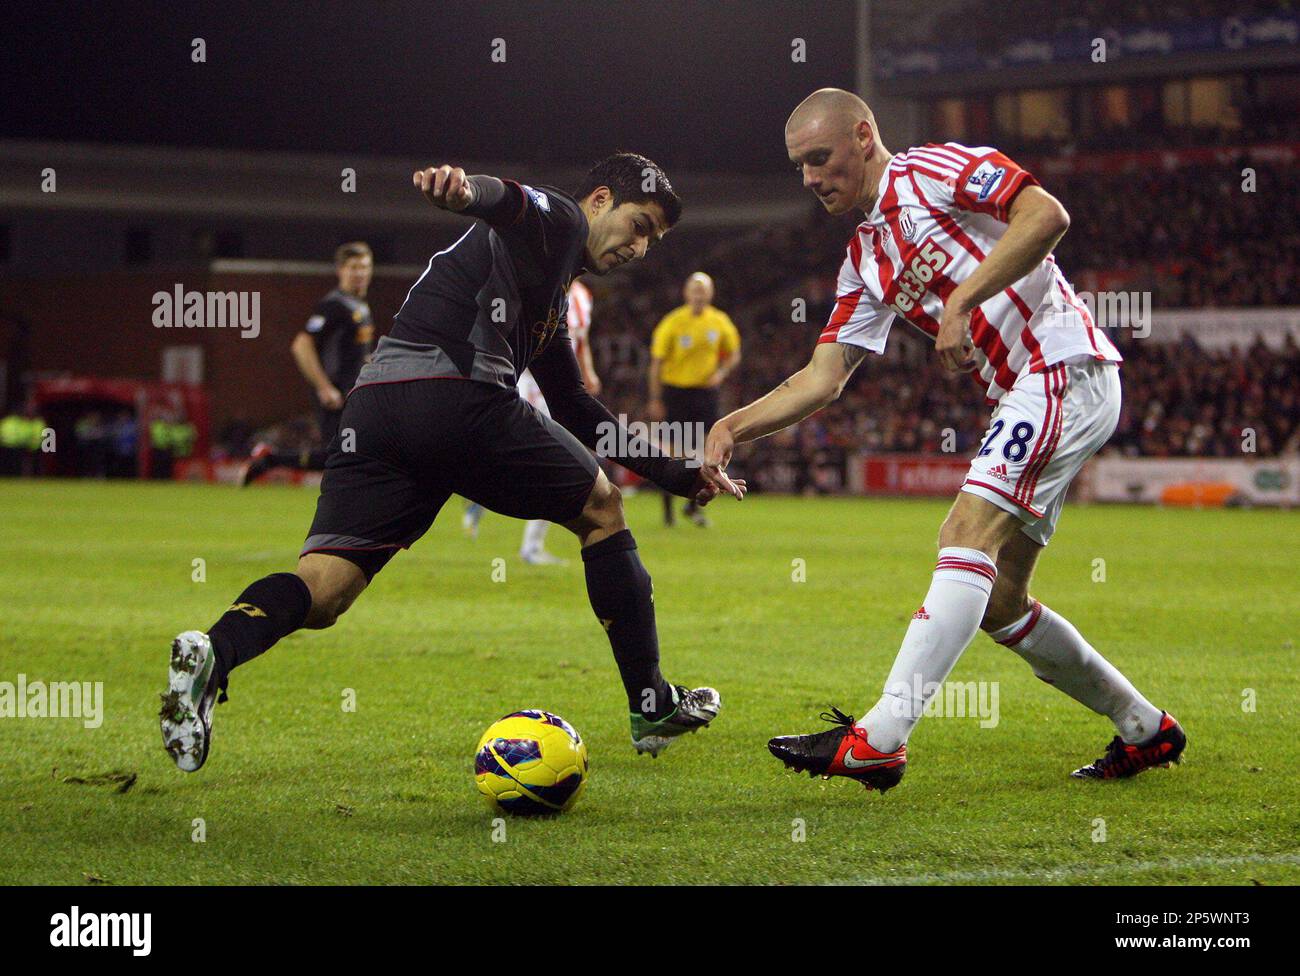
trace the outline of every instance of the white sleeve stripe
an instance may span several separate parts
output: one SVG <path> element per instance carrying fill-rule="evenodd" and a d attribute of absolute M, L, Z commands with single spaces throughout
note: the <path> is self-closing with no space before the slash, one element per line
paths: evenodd
<path fill-rule="evenodd" d="M 945 147 L 963 157 L 965 162 L 969 162 L 981 159 L 998 151 L 994 148 L 985 146 L 979 147 L 968 147 L 955 143 L 948 143 Z"/>
<path fill-rule="evenodd" d="M 919 176 L 927 178 L 933 182 L 940 183 L 946 181 L 957 182 L 958 174 L 950 170 L 939 169 L 928 161 L 922 160 L 911 161 L 907 167 L 890 168 L 891 182 Z"/>
<path fill-rule="evenodd" d="M 909 149 L 908 153 L 922 153 L 933 158 L 954 169 L 961 170 L 970 160 L 964 160 L 954 152 L 950 152 L 930 146 L 924 146 L 917 149 Z"/>
<path fill-rule="evenodd" d="M 933 171 L 927 168 L 922 169 L 916 169 L 909 171 L 909 176 L 929 183 L 946 191 L 946 195 L 951 196 L 954 190 L 944 184 L 942 174 Z"/>
<path fill-rule="evenodd" d="M 954 143 L 949 143 L 939 146 L 931 146 L 923 147 L 928 151 L 947 158 L 960 169 L 972 158 L 970 152 L 964 147 Z"/>
<path fill-rule="evenodd" d="M 931 147 L 921 147 L 907 151 L 909 156 L 918 155 L 931 157 L 949 167 L 960 169 L 966 164 L 967 160 L 963 160 L 951 153 L 943 152 Z"/>
<path fill-rule="evenodd" d="M 907 156 L 907 162 L 914 162 L 919 165 L 929 166 L 937 172 L 942 173 L 948 178 L 948 174 L 955 179 L 961 174 L 961 169 L 955 168 L 948 161 L 936 156 L 930 156 L 917 152 L 909 152 Z"/>
<path fill-rule="evenodd" d="M 837 296 L 836 306 L 829 320 L 818 335 L 817 344 L 835 342 L 859 346 L 877 353 L 883 352 L 893 315 L 876 304 L 864 286 Z"/>

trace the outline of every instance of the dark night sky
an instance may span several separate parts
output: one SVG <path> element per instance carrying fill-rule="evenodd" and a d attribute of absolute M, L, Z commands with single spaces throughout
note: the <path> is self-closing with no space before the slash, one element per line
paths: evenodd
<path fill-rule="evenodd" d="M 295 3 L 230 0 L 219 3 L 41 3 L 16 16 L 12 5 L 0 55 L 5 86 L 3 136 L 105 142 L 436 156 L 581 164 L 618 147 L 643 152 L 669 168 L 771 173 L 786 165 L 781 139 L 783 121 L 796 102 L 816 86 L 853 84 L 854 12 L 849 0 L 727 2 L 631 0 L 608 2 L 413 2 L 406 0 Z M 207 64 L 190 63 L 190 41 L 197 36 L 207 40 Z M 507 63 L 492 63 L 489 52 L 495 36 L 507 40 Z M 807 40 L 808 62 L 791 62 L 791 39 Z"/>

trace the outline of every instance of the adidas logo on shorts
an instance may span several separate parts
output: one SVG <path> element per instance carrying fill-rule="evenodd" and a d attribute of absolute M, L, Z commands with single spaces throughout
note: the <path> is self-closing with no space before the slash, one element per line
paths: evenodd
<path fill-rule="evenodd" d="M 989 475 L 1009 484 L 1009 479 L 1007 469 L 1005 463 L 1000 463 L 989 470 Z"/>

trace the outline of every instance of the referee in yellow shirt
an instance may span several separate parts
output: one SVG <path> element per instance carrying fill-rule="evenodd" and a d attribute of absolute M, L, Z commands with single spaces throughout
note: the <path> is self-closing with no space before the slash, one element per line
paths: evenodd
<path fill-rule="evenodd" d="M 671 423 L 700 424 L 704 435 L 719 417 L 719 387 L 740 362 L 740 337 L 737 329 L 727 314 L 711 304 L 714 294 L 713 281 L 707 274 L 696 272 L 687 279 L 684 290 L 685 304 L 665 315 L 652 333 L 648 415 L 652 421 L 665 420 Z M 683 511 L 696 524 L 703 527 L 710 523 L 691 500 Z M 673 497 L 665 492 L 663 498 L 665 525 L 674 525 Z"/>

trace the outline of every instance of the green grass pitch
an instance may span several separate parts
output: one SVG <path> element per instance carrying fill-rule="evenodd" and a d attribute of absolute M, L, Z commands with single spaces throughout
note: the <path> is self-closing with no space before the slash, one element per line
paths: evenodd
<path fill-rule="evenodd" d="M 676 744 L 657 760 L 633 754 L 620 684 L 606 641 L 587 604 L 575 540 L 553 528 L 549 546 L 574 561 L 566 568 L 527 567 L 515 557 L 522 524 L 489 515 L 477 542 L 461 536 L 457 500 L 415 549 L 399 555 L 333 630 L 296 634 L 233 676 L 230 702 L 217 707 L 212 758 L 197 775 L 180 774 L 161 749 L 156 713 L 172 635 L 208 625 L 254 577 L 291 568 L 314 507 L 314 491 L 289 488 L 11 481 L 0 483 L 0 679 L 103 681 L 106 717 L 96 730 L 75 719 L 0 718 L 0 883 L 1051 883 L 1300 883 L 1300 680 L 1298 664 L 1300 513 L 1068 506 L 1057 538 L 1040 564 L 1035 595 L 1068 617 L 1156 703 L 1178 715 L 1191 739 L 1183 765 L 1112 785 L 1072 781 L 1068 772 L 1103 751 L 1111 725 L 1035 679 L 1020 658 L 979 635 L 951 680 L 999 683 L 999 722 L 985 729 L 976 717 L 927 717 L 912 736 L 906 780 L 884 798 L 849 782 L 794 777 L 764 750 L 769 735 L 816 730 L 827 702 L 857 714 L 876 697 L 910 616 L 927 588 L 944 502 L 756 497 L 714 506 L 714 529 L 659 526 L 657 497 L 630 497 L 627 514 L 654 579 L 665 674 L 674 681 L 717 686 L 725 706 L 713 728 Z M 472 785 L 472 750 L 482 730 L 502 713 L 530 705 L 558 712 L 580 729 L 592 752 L 591 781 L 574 810 L 556 819 L 507 822 L 503 841 Z M 343 711 L 345 688 L 356 692 L 356 712 Z M 493 581 L 495 558 L 504 559 L 506 580 Z"/>

